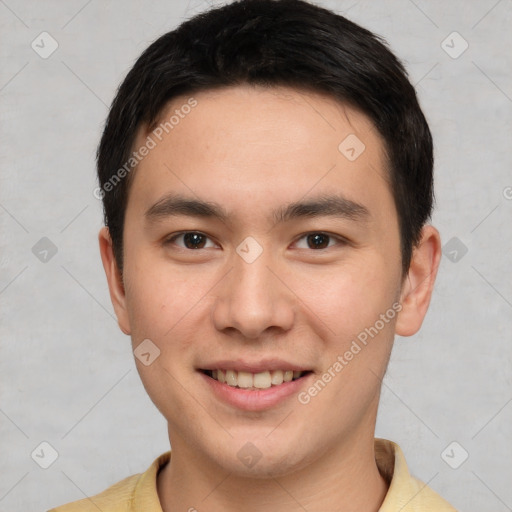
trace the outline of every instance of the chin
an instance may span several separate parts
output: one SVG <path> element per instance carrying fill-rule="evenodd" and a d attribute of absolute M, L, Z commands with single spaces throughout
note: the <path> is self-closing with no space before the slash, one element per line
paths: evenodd
<path fill-rule="evenodd" d="M 270 431 L 266 429 L 265 434 L 257 438 L 249 436 L 238 436 L 225 443 L 216 443 L 212 457 L 225 471 L 242 477 L 267 479 L 291 474 L 305 467 L 315 459 L 319 450 L 308 451 L 299 438 L 297 443 L 290 442 L 290 436 L 282 435 L 272 440 L 264 437 Z"/>

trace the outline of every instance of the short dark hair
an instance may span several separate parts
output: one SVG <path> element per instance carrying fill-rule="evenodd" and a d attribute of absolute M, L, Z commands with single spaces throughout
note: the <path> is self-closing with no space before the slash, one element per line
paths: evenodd
<path fill-rule="evenodd" d="M 357 109 L 369 117 L 384 140 L 388 166 L 387 177 L 397 211 L 400 233 L 403 275 L 408 271 L 414 246 L 419 242 L 422 227 L 430 217 L 434 200 L 433 181 L 433 151 L 431 134 L 412 85 L 402 64 L 388 48 L 384 40 L 340 15 L 302 0 L 240 0 L 199 14 L 157 39 L 140 56 L 120 86 L 111 107 L 97 153 L 97 168 L 104 210 L 104 221 L 110 232 L 116 261 L 122 276 L 123 266 L 123 229 L 129 189 L 134 173 L 125 171 L 126 178 L 112 181 L 119 169 L 129 161 L 137 131 L 141 125 L 153 126 L 170 100 L 177 96 L 211 89 L 247 84 L 270 86 L 286 86 L 326 94 Z"/>

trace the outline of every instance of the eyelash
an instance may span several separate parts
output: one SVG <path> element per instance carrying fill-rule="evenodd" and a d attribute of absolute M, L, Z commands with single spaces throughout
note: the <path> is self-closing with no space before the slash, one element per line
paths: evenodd
<path fill-rule="evenodd" d="M 327 232 L 319 231 L 313 231 L 302 234 L 296 241 L 302 240 L 302 239 L 311 235 L 321 235 L 330 239 L 329 242 L 332 238 L 337 241 L 339 245 L 346 245 L 348 241 L 339 236 L 334 235 Z M 171 245 L 178 238 L 183 236 L 187 234 L 197 234 L 207 238 L 207 239 L 211 240 L 209 236 L 201 232 L 197 231 L 184 231 L 173 235 L 164 240 L 164 245 Z M 327 246 L 329 247 L 318 249 L 313 249 L 307 248 L 313 251 L 318 252 L 325 251 L 333 246 Z M 203 248 L 194 249 L 190 249 L 186 247 L 178 246 L 181 249 L 191 251 L 197 251 Z"/>

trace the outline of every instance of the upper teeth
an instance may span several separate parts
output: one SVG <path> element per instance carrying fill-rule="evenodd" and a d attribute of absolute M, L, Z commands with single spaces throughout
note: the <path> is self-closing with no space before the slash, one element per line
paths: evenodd
<path fill-rule="evenodd" d="M 303 372 L 290 370 L 286 371 L 278 370 L 270 371 L 266 371 L 254 374 L 249 372 L 242 371 L 224 370 L 218 369 L 211 372 L 213 378 L 232 387 L 265 389 L 282 384 L 284 382 L 289 382 L 301 376 Z"/>

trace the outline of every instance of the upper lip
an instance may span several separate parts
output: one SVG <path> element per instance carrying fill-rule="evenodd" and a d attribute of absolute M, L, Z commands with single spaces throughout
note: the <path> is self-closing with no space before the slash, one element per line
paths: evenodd
<path fill-rule="evenodd" d="M 284 371 L 310 371 L 311 369 L 299 364 L 292 363 L 281 359 L 277 359 L 263 359 L 258 361 L 252 362 L 240 359 L 222 360 L 206 363 L 200 366 L 199 369 L 206 370 L 224 370 L 243 371 L 251 373 L 259 373 L 265 371 L 283 370 Z"/>

